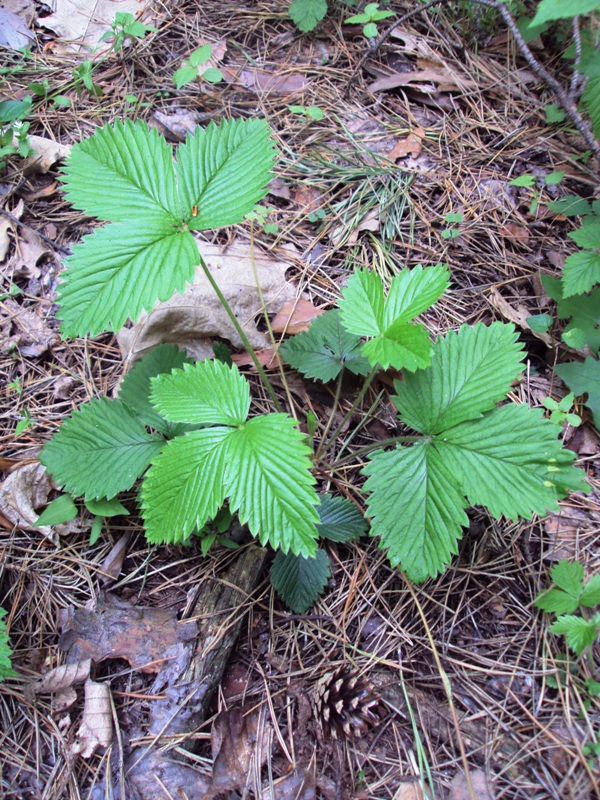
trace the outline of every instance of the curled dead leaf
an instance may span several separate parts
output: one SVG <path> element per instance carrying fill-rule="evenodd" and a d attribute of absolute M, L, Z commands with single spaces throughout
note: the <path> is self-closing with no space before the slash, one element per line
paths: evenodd
<path fill-rule="evenodd" d="M 111 744 L 113 731 L 112 718 L 112 706 L 110 686 L 106 683 L 97 683 L 88 678 L 85 683 L 85 698 L 81 725 L 77 734 L 77 739 L 72 748 L 73 754 L 79 754 L 84 758 L 90 758 L 98 747 L 106 748 Z"/>
<path fill-rule="evenodd" d="M 100 568 L 101 580 L 104 585 L 112 581 L 117 579 L 120 573 L 124 559 L 126 555 L 129 542 L 132 534 L 128 532 L 122 535 L 114 546 L 113 546 L 104 560 Z"/>
<path fill-rule="evenodd" d="M 91 659 L 87 658 L 73 663 L 68 663 L 57 667 L 44 675 L 42 679 L 32 684 L 31 689 L 37 694 L 59 692 L 74 685 L 85 682 L 89 677 L 91 665 Z"/>
<path fill-rule="evenodd" d="M 491 288 L 489 295 L 490 304 L 499 311 L 501 315 L 522 329 L 531 333 L 546 344 L 547 348 L 552 346 L 552 340 L 550 334 L 541 332 L 534 331 L 531 329 L 527 320 L 533 314 L 524 304 L 517 302 L 514 305 L 505 299 L 496 288 Z"/>
<path fill-rule="evenodd" d="M 265 348 L 254 352 L 256 357 L 263 368 L 271 370 L 278 368 L 278 351 L 273 348 Z M 248 352 L 231 355 L 232 362 L 240 368 L 245 367 L 255 368 L 254 360 Z"/>
<path fill-rule="evenodd" d="M 49 493 L 52 487 L 50 478 L 42 465 L 38 462 L 34 462 L 15 467 L 0 486 L 0 511 L 13 525 L 26 530 L 39 532 L 54 544 L 58 544 L 58 535 L 51 526 L 34 527 L 39 516 L 37 509 L 46 504 Z"/>
<path fill-rule="evenodd" d="M 47 173 L 54 164 L 66 158 L 69 154 L 71 149 L 71 145 L 65 145 L 45 137 L 33 135 L 28 137 L 30 146 L 35 152 L 24 160 L 22 167 L 25 174 L 39 173 L 43 174 Z"/>
<path fill-rule="evenodd" d="M 415 158 L 420 154 L 422 147 L 422 142 L 425 137 L 425 132 L 423 128 L 418 127 L 406 137 L 398 141 L 388 156 L 389 160 L 396 161 L 409 155 Z"/>
<path fill-rule="evenodd" d="M 308 300 L 300 297 L 297 301 L 286 301 L 272 321 L 271 326 L 274 333 L 279 333 L 296 334 L 308 330 L 311 322 L 326 311 L 324 309 L 315 307 L 313 303 Z"/>

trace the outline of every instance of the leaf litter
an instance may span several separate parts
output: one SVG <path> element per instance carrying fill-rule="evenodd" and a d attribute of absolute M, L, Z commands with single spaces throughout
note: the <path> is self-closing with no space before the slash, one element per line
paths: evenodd
<path fill-rule="evenodd" d="M 111 108 L 84 94 L 66 114 L 47 106 L 44 127 L 32 119 L 32 131 L 71 145 L 92 125 L 130 114 L 123 97 L 130 92 L 156 104 L 139 115 L 164 114 L 176 139 L 199 122 L 261 111 L 285 137 L 291 151 L 281 167 L 282 193 L 271 200 L 285 210 L 285 241 L 297 245 L 294 258 L 281 257 L 285 275 L 316 308 L 329 308 L 351 268 L 370 266 L 389 279 L 400 266 L 450 261 L 454 289 L 426 319 L 429 330 L 442 333 L 461 322 L 502 317 L 487 301 L 492 286 L 523 315 L 536 309 L 538 270 L 556 274 L 557 268 L 537 256 L 538 233 L 545 251 L 564 252 L 564 235 L 545 218 L 528 219 L 507 179 L 516 164 L 522 172 L 550 161 L 547 147 L 540 150 L 539 100 L 519 59 L 506 66 L 499 38 L 473 49 L 455 50 L 457 30 L 445 10 L 393 32 L 393 44 L 371 60 L 377 71 L 368 80 L 413 73 L 413 81 L 371 96 L 354 87 L 350 101 L 343 100 L 348 71 L 338 65 L 361 58 L 365 41 L 339 39 L 342 9 L 332 9 L 317 38 L 298 36 L 287 19 L 253 4 L 211 4 L 200 23 L 181 6 L 160 20 L 152 48 L 136 51 L 134 77 L 113 57 L 97 67 L 97 79 L 111 94 Z M 566 796 L 586 800 L 593 794 L 561 702 L 545 682 L 559 671 L 548 659 L 544 622 L 531 611 L 531 598 L 546 585 L 539 554 L 564 552 L 597 570 L 598 494 L 577 500 L 541 524 L 498 523 L 473 508 L 458 569 L 414 590 L 438 651 L 444 651 L 459 727 L 446 704 L 430 646 L 405 583 L 373 544 L 329 545 L 331 576 L 327 594 L 311 613 L 295 619 L 264 594 L 251 607 L 232 666 L 241 665 L 245 677 L 238 688 L 246 707 L 268 711 L 272 742 L 255 790 L 271 800 L 347 797 L 401 798 L 419 772 L 414 762 L 412 713 L 440 797 L 461 781 L 460 736 L 465 746 L 472 779 L 483 763 L 502 796 Z M 113 547 L 121 543 L 114 565 L 113 591 L 133 606 L 167 608 L 183 619 L 198 585 L 217 580 L 231 554 L 218 552 L 200 561 L 197 550 L 148 550 L 134 517 L 125 530 L 109 520 L 102 540 L 90 547 L 85 532 L 75 534 L 49 561 L 47 542 L 37 531 L 11 522 L 2 537 L 2 574 L 17 668 L 46 674 L 60 658 L 56 622 L 60 608 L 84 609 Z M 6 434 L 7 456 L 18 461 L 30 443 L 42 444 L 65 415 L 85 399 L 109 392 L 122 371 L 118 348 L 112 336 L 57 344 L 39 355 L 4 353 L 0 365 L 7 384 L 22 376 L 26 400 L 38 422 L 24 443 Z M 44 793 L 58 775 L 71 774 L 95 798 L 104 778 L 106 732 L 82 736 L 82 752 L 94 751 L 85 769 L 66 758 L 84 712 L 80 683 L 71 726 L 62 720 L 51 733 L 43 694 L 26 713 L 14 699 L 19 683 L 2 695 L 3 715 L 10 721 L 6 773 L 15 791 Z M 349 655 L 372 678 L 374 657 L 385 662 L 381 679 L 397 689 L 384 695 L 390 712 L 383 726 L 358 741 L 315 746 L 308 739 L 314 719 L 285 688 L 292 679 L 302 692 Z M 395 179 L 408 169 L 418 177 L 406 190 L 409 208 L 388 248 L 380 248 L 378 230 L 359 230 L 352 245 L 341 255 L 308 214 L 349 198 L 351 216 L 364 219 L 364 187 L 381 186 L 377 175 L 335 171 L 350 164 L 341 156 L 357 153 L 368 168 L 379 154 L 401 152 L 417 129 L 424 130 L 420 154 L 399 157 Z M 212 786 L 210 732 L 206 723 L 192 739 L 200 754 L 184 755 L 184 734 L 163 741 L 164 755 L 153 753 L 134 770 L 140 797 L 163 796 L 160 781 L 198 798 Z M 201 38 L 227 41 L 226 66 L 244 79 L 207 92 L 193 85 L 174 95 L 171 71 Z M 109 680 L 124 744 L 146 709 L 148 691 L 160 677 L 107 657 L 93 682 Z M 57 195 L 33 195 L 23 214 L 35 231 L 44 219 L 65 240 L 78 239 L 88 224 Z M 361 425 L 353 441 L 360 446 L 391 435 L 397 422 L 383 399 L 372 418 L 366 412 L 377 399 L 375 392 L 353 416 L 343 435 Z M 327 389 L 318 395 L 295 375 L 290 382 L 303 421 L 309 408 L 327 419 Z M 439 241 L 438 221 L 459 207 L 474 224 L 454 242 Z M 287 113 L 287 100 L 300 86 L 305 94 L 299 101 L 325 109 L 324 121 L 307 124 Z M 358 463 L 336 475 L 336 489 L 357 501 Z M 545 345 L 523 330 L 534 368 L 548 376 Z M 220 755 L 221 764 L 242 764 L 251 745 L 242 730 L 233 753 Z M 537 405 L 532 372 L 512 393 L 518 401 Z M 72 57 L 39 53 L 40 65 L 70 73 Z M 39 77 L 28 68 L 9 79 L 14 96 Z M 568 677 L 561 691 L 577 710 L 580 686 Z M 577 145 L 559 132 L 556 140 L 568 155 L 577 155 Z M 70 800 L 76 796 L 67 778 L 54 791 Z M 298 166 L 317 157 L 322 161 L 308 177 Z M 216 323 L 214 336 L 235 344 L 227 329 Z M 256 316 L 252 322 L 266 349 L 271 346 Z M 327 81 L 317 71 L 321 58 L 329 59 Z M 103 710 L 89 726 L 108 718 L 105 689 Z M 474 82 L 464 94 L 454 77 Z M 7 407 L 14 427 L 14 392 Z M 319 252 L 310 265 L 299 254 Z M 347 225 L 347 219 L 332 219 L 329 227 Z M 11 233 L 6 255 L 16 255 Z M 24 298 L 16 297 L 19 308 L 31 311 Z M 292 283 L 288 302 L 299 295 Z M 123 780 L 115 760 L 115 782 Z M 31 744 L 34 730 L 42 750 Z M 340 133 L 339 116 L 350 133 Z M 208 295 L 201 306 L 217 305 Z M 489 729 L 504 733 L 490 740 Z M 225 236 L 217 244 L 228 252 Z M 594 699 L 589 714 L 599 713 Z"/>

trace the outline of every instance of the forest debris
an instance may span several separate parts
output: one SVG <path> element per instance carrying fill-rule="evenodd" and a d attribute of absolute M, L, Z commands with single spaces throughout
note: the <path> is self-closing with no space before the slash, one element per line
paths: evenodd
<path fill-rule="evenodd" d="M 305 769 L 297 768 L 282 778 L 273 782 L 273 786 L 265 788 L 261 793 L 260 800 L 315 800 L 316 796 L 316 782 L 312 773 Z"/>
<path fill-rule="evenodd" d="M 395 162 L 409 155 L 415 158 L 421 153 L 423 137 L 425 139 L 425 130 L 421 127 L 417 127 L 406 137 L 398 141 L 388 155 L 389 160 Z"/>
<path fill-rule="evenodd" d="M 396 793 L 394 796 L 394 800 L 424 800 L 424 795 L 423 790 L 420 784 L 417 780 L 407 780 L 405 781 L 401 781 L 399 785 Z"/>
<path fill-rule="evenodd" d="M 493 794 L 485 772 L 480 769 L 473 769 L 469 774 L 471 783 L 473 790 L 473 794 L 471 793 L 467 779 L 464 772 L 458 771 L 452 779 L 449 790 L 449 800 L 493 800 Z"/>
<path fill-rule="evenodd" d="M 529 244 L 530 233 L 528 228 L 513 222 L 509 222 L 498 228 L 498 233 L 518 245 L 525 247 Z"/>
<path fill-rule="evenodd" d="M 270 182 L 268 186 L 268 192 L 271 196 L 278 197 L 285 200 L 290 200 L 291 195 L 289 187 L 280 176 L 275 176 Z"/>
<path fill-rule="evenodd" d="M 314 319 L 326 312 L 324 309 L 315 307 L 311 301 L 300 297 L 297 301 L 290 302 L 286 301 L 272 321 L 271 326 L 274 333 L 286 333 L 290 335 L 300 333 L 307 330 Z"/>
<path fill-rule="evenodd" d="M 117 579 L 121 571 L 124 559 L 127 553 L 128 546 L 131 536 L 131 532 L 125 532 L 111 549 L 101 565 L 99 570 L 101 577 L 101 581 L 104 585 Z"/>
<path fill-rule="evenodd" d="M 112 720 L 112 708 L 111 693 L 109 684 L 95 682 L 88 678 L 85 683 L 85 698 L 81 725 L 77 734 L 77 740 L 72 747 L 72 752 L 86 758 L 90 758 L 98 747 L 107 747 L 111 744 L 113 731 Z"/>
<path fill-rule="evenodd" d="M 583 509 L 571 506 L 561 505 L 561 512 L 557 514 L 551 513 L 543 521 L 544 530 L 548 538 L 548 548 L 544 554 L 544 559 L 552 561 L 559 561 L 563 559 L 577 558 L 579 551 L 582 532 L 592 530 L 600 525 L 600 515 L 589 509 Z"/>
<path fill-rule="evenodd" d="M 379 207 L 377 206 L 367 212 L 353 228 L 344 223 L 337 226 L 331 231 L 330 236 L 331 242 L 335 247 L 344 246 L 352 247 L 358 242 L 358 234 L 362 231 L 375 231 L 379 230 L 380 221 L 379 218 Z"/>
<path fill-rule="evenodd" d="M 58 38 L 53 48 L 55 52 L 84 52 L 99 45 L 102 35 L 108 30 L 117 13 L 129 13 L 138 18 L 142 15 L 144 8 L 138 0 L 56 0 L 54 4 L 54 13 L 38 20 L 40 25 L 56 33 Z"/>
<path fill-rule="evenodd" d="M 36 510 L 47 503 L 48 496 L 52 487 L 50 478 L 45 469 L 39 462 L 25 464 L 14 469 L 0 486 L 0 510 L 5 517 L 16 526 L 22 529 L 32 531 L 38 531 L 54 544 L 58 544 L 58 533 L 50 526 L 42 526 L 38 528 L 34 525 L 39 516 Z"/>
<path fill-rule="evenodd" d="M 538 332 L 531 329 L 527 320 L 532 315 L 530 310 L 522 303 L 512 304 L 505 299 L 496 288 L 491 288 L 489 295 L 489 299 L 491 304 L 503 317 L 529 333 L 531 333 L 543 342 L 549 349 L 552 345 L 552 340 L 550 334 L 546 332 Z"/>
<path fill-rule="evenodd" d="M 51 670 L 47 673 L 38 681 L 31 685 L 31 690 L 36 694 L 60 692 L 77 684 L 85 682 L 89 678 L 91 665 L 91 659 L 87 658 L 82 660 L 61 665 Z"/>
<path fill-rule="evenodd" d="M 51 248 L 44 242 L 36 231 L 28 227 L 22 227 L 16 237 L 15 253 L 11 258 L 8 267 L 12 272 L 12 278 L 39 278 L 41 274 L 41 269 L 38 264 L 42 258 L 53 255 Z"/>
<path fill-rule="evenodd" d="M 302 213 L 309 214 L 319 209 L 323 201 L 323 193 L 317 188 L 307 184 L 299 184 L 296 188 L 294 194 L 294 202 L 299 205 Z"/>
<path fill-rule="evenodd" d="M 278 353 L 277 349 L 271 347 L 255 351 L 255 354 L 262 367 L 269 370 L 276 369 L 278 365 Z M 255 367 L 254 361 L 249 353 L 245 352 L 231 355 L 232 362 L 239 367 Z"/>
<path fill-rule="evenodd" d="M 68 661 L 90 658 L 97 663 L 108 658 L 125 658 L 133 668 L 149 673 L 159 673 L 168 659 L 165 654 L 170 647 L 178 643 L 192 640 L 196 636 L 197 628 L 195 621 L 178 622 L 175 612 L 167 609 L 135 606 L 110 594 L 101 594 L 92 608 L 69 608 L 63 626 L 59 645 L 63 651 L 68 651 Z"/>
<path fill-rule="evenodd" d="M 236 349 L 244 346 L 200 266 L 196 271 L 193 283 L 187 286 L 182 295 L 177 294 L 164 303 L 158 303 L 150 313 L 142 313 L 133 328 L 122 328 L 117 337 L 123 356 L 133 361 L 145 352 L 162 343 L 176 344 L 185 349 L 192 358 L 201 359 L 212 356 L 212 340 L 216 337 L 228 339 Z M 263 308 L 256 286 L 253 267 L 254 262 L 268 312 L 277 313 L 285 301 L 296 297 L 296 288 L 284 278 L 290 264 L 278 260 L 248 242 L 237 239 L 223 252 L 220 247 L 202 241 L 198 242 L 202 256 L 235 314 L 243 326 L 251 345 L 257 350 L 270 346 L 269 338 L 257 328 L 255 320 Z"/>
<path fill-rule="evenodd" d="M 473 90 L 479 88 L 477 83 L 448 69 L 438 61 L 426 58 L 418 58 L 417 63 L 418 69 L 408 72 L 397 72 L 379 79 L 369 85 L 368 90 L 373 93 L 384 91 L 400 87 L 407 87 L 418 90 L 426 94 L 435 94 L 439 92 L 449 92 Z"/>
<path fill-rule="evenodd" d="M 304 92 L 308 89 L 310 82 L 307 78 L 297 72 L 291 73 L 282 71 L 270 72 L 254 69 L 237 69 L 221 66 L 221 71 L 226 82 L 233 83 L 258 94 L 265 94 L 288 95 Z"/>
<path fill-rule="evenodd" d="M 29 29 L 27 25 L 17 12 L 18 7 L 17 3 L 10 3 L 14 8 L 10 9 L 7 2 L 3 2 L 3 6 L 0 10 L 0 46 L 15 50 L 18 50 L 30 46 L 35 40 L 35 36 Z"/>
<path fill-rule="evenodd" d="M 135 750 L 132 754 L 131 761 L 127 770 L 129 787 L 132 795 L 127 800 L 172 800 L 176 798 L 194 798 L 198 800 L 203 800 L 204 794 L 210 786 L 209 781 L 196 769 L 182 761 L 171 751 L 163 753 L 152 750 L 141 758 Z"/>
<path fill-rule="evenodd" d="M 9 298 L 3 302 L 10 315 L 8 328 L 9 332 L 2 347 L 2 352 L 7 353 L 16 347 L 23 356 L 37 358 L 59 341 L 59 334 L 46 326 L 46 321 L 39 312 L 22 306 L 14 300 Z"/>
<path fill-rule="evenodd" d="M 35 173 L 46 174 L 57 162 L 67 158 L 71 150 L 71 146 L 62 144 L 48 138 L 35 135 L 30 135 L 28 139 L 30 147 L 36 152 L 28 157 L 22 162 L 22 168 L 25 175 Z"/>

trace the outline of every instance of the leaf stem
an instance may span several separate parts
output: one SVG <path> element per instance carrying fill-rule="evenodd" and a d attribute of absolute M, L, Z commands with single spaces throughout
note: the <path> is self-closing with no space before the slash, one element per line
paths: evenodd
<path fill-rule="evenodd" d="M 343 367 L 338 377 L 336 389 L 332 409 L 320 442 L 315 455 L 315 460 L 318 461 L 326 439 L 332 425 L 339 402 L 341 394 L 344 373 L 344 369 Z"/>
<path fill-rule="evenodd" d="M 357 450 L 353 453 L 343 458 L 337 459 L 332 463 L 331 467 L 336 468 L 344 465 L 352 461 L 361 456 L 390 445 L 397 444 L 408 444 L 422 441 L 424 437 L 420 435 L 412 436 L 398 436 L 380 440 Z"/>
<path fill-rule="evenodd" d="M 362 401 L 377 374 L 378 368 L 374 367 L 369 374 L 351 407 L 331 436 L 328 442 L 319 447 L 319 452 L 323 454 L 329 450 L 356 409 Z"/>
<path fill-rule="evenodd" d="M 200 254 L 200 264 L 208 280 L 215 292 L 219 300 L 229 317 L 245 347 L 250 355 L 255 366 L 278 412 L 282 413 L 282 407 L 276 395 L 272 385 L 259 361 L 255 351 L 248 339 L 241 325 L 232 310 L 229 304 L 204 261 Z"/>

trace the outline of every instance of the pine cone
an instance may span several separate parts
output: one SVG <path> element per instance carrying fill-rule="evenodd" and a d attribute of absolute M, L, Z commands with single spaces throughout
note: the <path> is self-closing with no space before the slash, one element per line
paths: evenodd
<path fill-rule="evenodd" d="M 334 737 L 360 737 L 370 726 L 379 722 L 381 717 L 376 713 L 380 708 L 381 699 L 368 679 L 350 670 L 344 665 L 334 671 L 326 673 L 316 683 L 311 692 L 311 701 L 315 717 L 325 737 L 330 735 Z"/>

